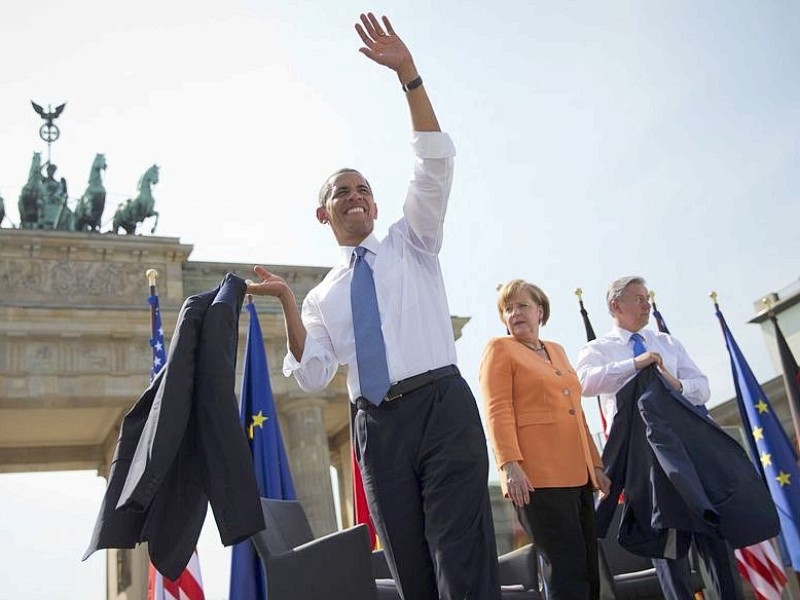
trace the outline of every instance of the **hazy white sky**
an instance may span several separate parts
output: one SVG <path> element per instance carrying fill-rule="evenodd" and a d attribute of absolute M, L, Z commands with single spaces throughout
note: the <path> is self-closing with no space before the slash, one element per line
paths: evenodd
<path fill-rule="evenodd" d="M 741 348 L 761 380 L 776 375 L 758 327 L 747 324 L 755 300 L 798 279 L 800 84 L 800 8 L 794 1 L 557 2 L 514 0 L 499 4 L 409 0 L 396 7 L 385 1 L 367 7 L 353 2 L 174 1 L 129 3 L 40 1 L 3 3 L 0 45 L 4 74 L 0 87 L 0 189 L 10 220 L 18 223 L 16 201 L 35 151 L 45 151 L 30 100 L 46 106 L 67 102 L 52 155 L 74 198 L 83 192 L 95 152 L 106 153 L 107 222 L 116 204 L 135 195 L 138 178 L 154 162 L 161 167 L 161 182 L 153 189 L 161 219 L 156 233 L 194 245 L 193 260 L 328 265 L 335 260 L 335 240 L 313 219 L 316 191 L 328 173 L 342 166 L 356 166 L 371 180 L 380 209 L 379 234 L 400 215 L 404 189 L 410 173 L 409 120 L 397 78 L 360 55 L 353 24 L 362 10 L 386 11 L 413 52 L 444 129 L 452 135 L 459 151 L 442 259 L 452 314 L 471 317 L 457 346 L 461 367 L 475 390 L 478 361 L 486 340 L 504 332 L 494 309 L 495 285 L 519 276 L 537 283 L 550 295 L 553 315 L 542 335 L 563 344 L 573 360 L 585 338 L 573 290 L 579 285 L 598 334 L 611 326 L 603 305 L 604 288 L 616 276 L 645 275 L 670 326 L 711 380 L 714 404 L 733 395 L 727 354 L 707 293 L 714 288 Z M 104 597 L 104 559 L 101 553 L 80 564 L 104 490 L 104 481 L 90 473 L 0 475 L 0 599 L 57 597 L 66 600 Z M 212 526 L 204 531 L 199 554 L 209 600 L 227 598 L 229 558 Z M 592 400 L 586 402 L 593 426 L 598 427 Z"/>

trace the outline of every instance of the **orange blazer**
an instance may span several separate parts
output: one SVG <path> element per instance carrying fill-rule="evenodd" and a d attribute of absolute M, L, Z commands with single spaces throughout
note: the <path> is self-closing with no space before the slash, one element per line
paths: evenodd
<path fill-rule="evenodd" d="M 491 339 L 484 350 L 479 375 L 489 434 L 498 468 L 511 461 L 518 461 L 534 487 L 574 487 L 585 485 L 589 479 L 596 486 L 594 468 L 604 466 L 589 431 L 581 405 L 581 386 L 562 346 L 554 342 L 543 341 L 551 359 L 550 363 L 511 336 Z M 508 493 L 501 477 L 502 492 Z"/>

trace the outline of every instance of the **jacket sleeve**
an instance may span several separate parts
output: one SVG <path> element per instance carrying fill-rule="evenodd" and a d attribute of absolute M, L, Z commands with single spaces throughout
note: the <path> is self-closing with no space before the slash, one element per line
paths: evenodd
<path fill-rule="evenodd" d="M 479 377 L 488 430 L 498 468 L 511 461 L 522 461 L 523 459 L 519 446 L 516 431 L 516 417 L 514 409 L 513 388 L 514 371 L 511 358 L 498 339 L 490 341 L 485 348 L 479 371 Z"/>
<path fill-rule="evenodd" d="M 625 485 L 625 476 L 627 468 L 628 449 L 630 437 L 630 426 L 634 401 L 634 386 L 628 383 L 617 395 L 618 412 L 614 419 L 603 453 L 603 461 L 606 466 L 606 473 L 611 481 L 611 492 L 598 503 L 596 510 L 596 525 L 598 537 L 604 537 L 613 519 L 617 506 L 619 497 Z"/>

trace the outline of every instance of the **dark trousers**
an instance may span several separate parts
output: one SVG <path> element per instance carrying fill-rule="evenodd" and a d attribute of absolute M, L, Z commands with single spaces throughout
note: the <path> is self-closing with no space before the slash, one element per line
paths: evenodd
<path fill-rule="evenodd" d="M 442 379 L 375 408 L 358 411 L 354 422 L 358 456 L 371 515 L 399 591 L 405 600 L 500 600 L 497 555 L 488 491 L 488 458 L 486 441 L 474 397 L 464 379 L 456 375 Z"/>
<path fill-rule="evenodd" d="M 724 540 L 710 535 L 695 533 L 692 538 L 705 571 L 704 582 L 712 594 L 716 593 L 719 600 L 739 600 L 744 598 L 741 581 L 735 567 L 733 552 Z M 653 559 L 660 585 L 667 600 L 684 600 L 693 598 L 693 590 L 688 556 L 678 559 Z"/>
<path fill-rule="evenodd" d="M 594 519 L 593 490 L 590 483 L 584 486 L 559 488 L 537 488 L 526 506 L 516 508 L 520 522 L 545 560 L 543 572 L 552 600 L 583 600 L 599 598 L 600 588 L 597 543 Z"/>

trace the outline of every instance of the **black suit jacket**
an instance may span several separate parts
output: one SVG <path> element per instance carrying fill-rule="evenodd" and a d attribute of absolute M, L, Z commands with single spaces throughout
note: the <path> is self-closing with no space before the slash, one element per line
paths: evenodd
<path fill-rule="evenodd" d="M 138 542 L 147 540 L 151 561 L 163 575 L 175 580 L 186 566 L 197 543 L 210 497 L 223 543 L 227 545 L 243 540 L 264 527 L 250 451 L 239 420 L 234 388 L 238 319 L 246 287 L 242 278 L 228 274 L 219 288 L 187 299 L 182 307 L 166 364 L 123 421 L 106 493 L 86 557 L 99 548 L 131 548 Z"/>
<path fill-rule="evenodd" d="M 777 512 L 766 486 L 740 445 L 680 394 L 669 387 L 652 366 L 642 371 L 617 394 L 618 413 L 615 417 L 603 455 L 612 484 L 611 493 L 599 503 L 596 514 L 598 535 L 604 537 L 612 518 L 620 494 L 625 488 L 625 499 L 618 537 L 621 546 L 638 555 L 671 558 L 685 555 L 692 533 L 703 533 L 725 538 L 732 547 L 744 547 L 775 536 L 780 531 Z"/>

